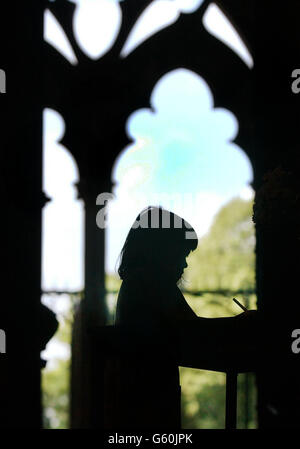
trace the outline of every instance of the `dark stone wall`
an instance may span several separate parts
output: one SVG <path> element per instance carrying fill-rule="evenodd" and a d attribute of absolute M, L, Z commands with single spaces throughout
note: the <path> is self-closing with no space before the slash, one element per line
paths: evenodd
<path fill-rule="evenodd" d="M 24 2 L 4 2 L 1 6 L 1 21 L 0 66 L 6 71 L 7 85 L 6 93 L 0 95 L 1 117 L 0 129 L 1 163 L 1 195 L 2 209 L 1 220 L 3 224 L 1 252 L 2 263 L 1 302 L 0 325 L 6 332 L 7 343 L 6 354 L 1 354 L 1 363 L 5 368 L 6 377 L 1 385 L 1 427 L 36 428 L 41 426 L 39 333 L 38 329 L 39 317 L 41 258 L 41 213 L 43 202 L 41 186 L 42 174 L 42 127 L 41 78 L 43 67 L 42 45 L 43 27 L 42 29 L 43 3 L 31 0 Z"/>

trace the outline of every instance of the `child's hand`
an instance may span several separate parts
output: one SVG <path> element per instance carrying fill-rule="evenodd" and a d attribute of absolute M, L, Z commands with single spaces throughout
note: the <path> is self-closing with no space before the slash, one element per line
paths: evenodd
<path fill-rule="evenodd" d="M 260 312 L 256 310 L 247 310 L 246 312 L 242 312 L 242 313 L 238 315 L 238 323 L 239 321 L 241 327 L 246 333 L 249 332 L 249 338 L 251 334 L 251 339 L 253 339 L 258 338 L 261 331 L 261 325 L 262 325 Z M 247 339 L 246 336 L 243 338 Z"/>
<path fill-rule="evenodd" d="M 259 312 L 256 310 L 248 310 L 244 312 L 243 311 L 241 315 L 248 316 L 256 316 Z"/>
<path fill-rule="evenodd" d="M 238 315 L 238 317 L 245 319 L 251 319 L 249 320 L 258 319 L 259 315 L 259 312 L 256 310 L 248 310 L 244 312 L 243 312 Z"/>

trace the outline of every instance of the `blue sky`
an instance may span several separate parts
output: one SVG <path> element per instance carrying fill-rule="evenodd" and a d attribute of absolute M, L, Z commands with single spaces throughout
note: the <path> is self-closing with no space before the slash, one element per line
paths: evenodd
<path fill-rule="evenodd" d="M 135 141 L 125 149 L 116 162 L 112 177 L 116 183 L 115 192 L 117 199 L 111 203 L 111 215 L 108 248 L 112 257 L 107 262 L 108 270 L 113 269 L 112 262 L 120 250 L 129 228 L 140 210 L 150 204 L 160 204 L 182 216 L 192 224 L 200 237 L 208 230 L 214 216 L 221 206 L 237 195 L 247 198 L 251 197 L 251 189 L 246 187 L 252 180 L 252 169 L 244 152 L 232 142 L 238 131 L 238 121 L 228 110 L 213 107 L 213 98 L 208 85 L 201 77 L 185 69 L 179 69 L 164 76 L 154 88 L 151 98 L 152 109 L 143 109 L 135 112 L 129 117 L 127 125 L 128 133 Z"/>
<path fill-rule="evenodd" d="M 123 173 L 138 166 L 145 179 L 142 189 L 155 190 L 166 192 L 187 192 L 208 191 L 212 190 L 221 195 L 235 195 L 245 183 L 251 181 L 251 175 L 248 161 L 239 148 L 231 142 L 236 136 L 238 129 L 238 123 L 234 115 L 224 109 L 213 107 L 213 98 L 208 85 L 201 77 L 186 69 L 178 69 L 165 75 L 154 88 L 151 97 L 151 105 L 154 110 L 144 109 L 137 111 L 130 116 L 127 125 L 128 133 L 136 143 L 127 148 L 118 161 L 118 166 L 115 171 L 115 176 L 121 179 Z"/>

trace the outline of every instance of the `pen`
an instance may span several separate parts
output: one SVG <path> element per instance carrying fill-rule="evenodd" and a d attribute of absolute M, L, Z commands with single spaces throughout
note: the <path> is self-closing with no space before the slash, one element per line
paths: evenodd
<path fill-rule="evenodd" d="M 233 300 L 242 310 L 246 312 L 247 311 L 249 310 L 241 304 L 236 298 L 233 298 Z"/>

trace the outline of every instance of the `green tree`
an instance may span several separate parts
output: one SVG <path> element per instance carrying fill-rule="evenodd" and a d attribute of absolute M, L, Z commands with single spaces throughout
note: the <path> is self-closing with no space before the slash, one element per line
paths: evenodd
<path fill-rule="evenodd" d="M 69 406 L 70 366 L 70 359 L 61 359 L 56 362 L 55 368 L 45 370 L 42 374 L 43 407 L 43 427 L 49 429 L 64 429 L 69 428 Z"/>
<path fill-rule="evenodd" d="M 208 233 L 200 239 L 198 247 L 189 257 L 188 262 L 189 266 L 185 271 L 183 287 L 188 291 L 220 291 L 220 293 L 204 293 L 197 296 L 185 293 L 185 298 L 197 315 L 207 317 L 233 316 L 242 311 L 232 302 L 232 295 L 225 291 L 235 292 L 242 290 L 254 291 L 255 285 L 255 234 L 252 219 L 253 201 L 245 201 L 239 198 L 234 198 L 218 212 Z M 225 374 L 197 370 L 181 367 L 180 372 L 182 391 L 182 414 L 183 428 L 224 428 L 225 422 Z M 255 386 L 254 376 L 250 374 L 239 374 L 238 379 L 238 427 L 256 427 Z M 256 308 L 256 297 L 254 293 L 243 295 L 233 294 L 251 309 Z"/>
<path fill-rule="evenodd" d="M 44 428 L 57 429 L 62 429 L 69 428 L 70 386 L 70 357 L 62 359 L 57 358 L 48 362 L 42 373 L 42 389 L 43 411 L 43 424 Z M 73 312 L 75 304 L 80 300 L 81 294 L 69 296 L 70 302 L 70 306 L 64 313 L 58 316 L 59 324 L 58 330 L 54 337 L 55 340 L 58 344 L 71 345 L 71 336 L 73 321 Z"/>
<path fill-rule="evenodd" d="M 239 198 L 234 198 L 219 211 L 208 233 L 200 240 L 198 248 L 193 252 L 189 258 L 190 266 L 186 271 L 186 278 L 188 282 L 188 287 L 193 290 L 215 290 L 219 289 L 226 290 L 253 289 L 255 284 L 255 273 L 254 269 L 255 259 L 254 251 L 255 241 L 254 226 L 252 220 L 252 201 L 245 201 Z"/>

